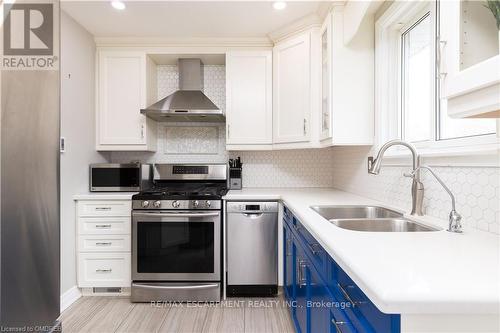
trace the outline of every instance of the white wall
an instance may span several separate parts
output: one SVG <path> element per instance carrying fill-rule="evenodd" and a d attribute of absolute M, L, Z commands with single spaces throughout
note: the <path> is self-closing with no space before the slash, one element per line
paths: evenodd
<path fill-rule="evenodd" d="M 88 164 L 94 162 L 105 162 L 105 157 L 95 151 L 94 75 L 95 69 L 95 47 L 93 36 L 66 14 L 62 11 L 61 20 L 61 136 L 66 138 L 66 152 L 61 154 L 60 174 L 61 180 L 61 295 L 76 285 L 75 228 L 75 216 L 73 195 L 88 192 Z"/>

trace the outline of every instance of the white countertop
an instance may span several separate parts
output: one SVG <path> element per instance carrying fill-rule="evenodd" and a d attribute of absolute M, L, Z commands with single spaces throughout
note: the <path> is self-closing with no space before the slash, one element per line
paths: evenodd
<path fill-rule="evenodd" d="M 131 200 L 132 196 L 133 195 L 137 193 L 138 192 L 106 192 L 108 193 L 102 192 L 93 192 L 95 193 L 90 193 L 75 195 L 73 196 L 73 200 Z"/>
<path fill-rule="evenodd" d="M 415 233 L 385 233 L 352 231 L 340 228 L 328 222 L 309 207 L 313 205 L 344 205 L 375 204 L 395 209 L 389 205 L 345 192 L 333 189 L 255 189 L 232 190 L 223 198 L 227 200 L 282 200 L 292 211 L 308 230 L 381 311 L 385 313 L 414 314 L 484 314 L 500 313 L 500 236 L 465 227 L 463 235 L 445 231 L 446 221 L 423 217 L 417 221 L 442 227 L 443 231 Z"/>

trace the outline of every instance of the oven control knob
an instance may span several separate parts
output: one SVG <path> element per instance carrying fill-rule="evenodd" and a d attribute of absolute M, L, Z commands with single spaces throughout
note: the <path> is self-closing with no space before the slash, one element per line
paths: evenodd
<path fill-rule="evenodd" d="M 199 202 L 196 200 L 194 200 L 193 203 L 193 207 L 196 208 L 199 206 Z"/>
<path fill-rule="evenodd" d="M 154 205 L 155 208 L 160 208 L 161 206 L 161 201 L 155 201 L 153 205 Z"/>
<path fill-rule="evenodd" d="M 211 207 L 211 202 L 207 200 L 205 203 L 207 207 Z"/>
<path fill-rule="evenodd" d="M 179 208 L 180 206 L 180 202 L 176 200 L 172 202 L 173 209 L 174 208 Z"/>
<path fill-rule="evenodd" d="M 147 208 L 149 206 L 149 202 L 147 201 L 143 201 L 141 205 L 142 205 L 143 208 Z"/>

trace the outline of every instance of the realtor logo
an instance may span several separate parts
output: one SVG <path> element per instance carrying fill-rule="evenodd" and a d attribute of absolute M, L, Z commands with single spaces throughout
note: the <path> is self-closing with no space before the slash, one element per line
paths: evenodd
<path fill-rule="evenodd" d="M 3 52 L 5 56 L 45 56 L 53 54 L 53 4 L 4 4 L 4 12 L 6 15 L 4 23 L 3 36 Z"/>

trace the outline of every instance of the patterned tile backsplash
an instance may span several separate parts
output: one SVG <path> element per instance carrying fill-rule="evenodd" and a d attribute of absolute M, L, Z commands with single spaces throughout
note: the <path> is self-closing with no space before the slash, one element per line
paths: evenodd
<path fill-rule="evenodd" d="M 243 172 L 243 186 L 248 187 L 331 187 L 333 183 L 331 168 L 332 160 L 332 149 L 308 150 L 295 150 L 264 152 L 246 152 L 230 153 L 225 150 L 225 125 L 220 123 L 158 123 L 158 148 L 156 153 L 140 152 L 111 152 L 111 158 L 112 162 L 126 162 L 135 160 L 151 163 L 226 163 L 229 157 L 241 156 L 244 165 Z M 220 109 L 225 110 L 225 65 L 204 65 L 204 92 Z M 162 65 L 157 67 L 158 81 L 158 98 L 162 98 L 178 89 L 178 82 L 179 78 L 177 66 L 173 65 Z"/>
<path fill-rule="evenodd" d="M 456 197 L 456 209 L 463 217 L 463 224 L 485 231 L 500 234 L 500 169 L 493 167 L 451 167 L 437 166 L 433 169 L 440 176 Z M 398 207 L 409 209 L 411 205 L 411 180 L 403 176 L 403 172 L 409 172 L 409 167 L 388 165 L 383 166 L 379 175 L 370 175 L 367 171 L 367 156 L 371 155 L 368 148 L 334 148 L 332 166 L 334 187 L 353 193 L 393 204 Z M 425 214 L 447 220 L 451 205 L 449 196 L 433 177 L 425 169 L 422 173 L 422 181 L 425 187 L 424 204 Z"/>

